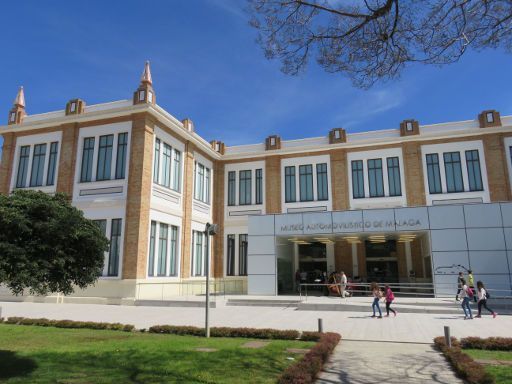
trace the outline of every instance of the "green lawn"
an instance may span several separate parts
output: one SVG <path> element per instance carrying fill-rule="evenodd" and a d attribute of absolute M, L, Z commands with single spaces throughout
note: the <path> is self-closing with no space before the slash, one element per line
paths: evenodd
<path fill-rule="evenodd" d="M 189 336 L 180 336 L 83 329 L 63 329 L 59 328 L 0 324 L 0 383 L 189 383 L 273 383 L 279 375 L 291 362 L 287 357 L 299 359 L 301 355 L 296 355 L 286 352 L 286 348 L 311 348 L 314 342 L 270 340 L 270 344 L 260 349 L 241 348 L 241 346 L 252 339 L 224 338 L 212 338 L 208 340 L 204 338 Z M 199 352 L 194 349 L 203 347 L 219 349 L 215 352 Z"/>
<path fill-rule="evenodd" d="M 464 349 L 463 352 L 466 353 L 475 359 L 492 360 L 502 360 L 512 361 L 512 352 L 504 351 L 492 351 L 484 350 L 468 349 Z M 501 384 L 508 383 L 512 383 L 512 366 L 501 366 L 485 365 L 485 369 L 496 378 L 496 383 Z"/>

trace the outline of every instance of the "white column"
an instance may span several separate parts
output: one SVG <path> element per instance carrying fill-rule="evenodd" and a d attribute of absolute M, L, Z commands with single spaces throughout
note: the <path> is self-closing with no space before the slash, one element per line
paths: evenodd
<path fill-rule="evenodd" d="M 352 273 L 352 277 L 354 277 L 359 275 L 358 259 L 357 248 L 357 244 L 353 243 L 355 244 L 351 244 L 352 250 L 352 262 L 353 268 Z"/>

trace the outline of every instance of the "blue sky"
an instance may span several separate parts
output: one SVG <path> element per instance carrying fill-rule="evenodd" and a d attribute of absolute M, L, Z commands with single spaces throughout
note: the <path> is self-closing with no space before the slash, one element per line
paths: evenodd
<path fill-rule="evenodd" d="M 475 118 L 482 109 L 496 108 L 504 115 L 512 113 L 512 56 L 499 51 L 470 52 L 459 63 L 444 67 L 409 66 L 399 80 L 375 86 L 369 90 L 355 89 L 347 78 L 340 74 L 326 74 L 313 61 L 306 72 L 293 78 L 279 72 L 280 63 L 266 60 L 259 46 L 255 44 L 256 31 L 249 26 L 242 8 L 246 4 L 243 0 L 103 1 L 72 2 L 71 1 L 13 1 L 2 4 L 2 22 L 0 26 L 0 41 L 3 51 L 0 78 L 1 83 L 0 104 L 5 120 L 19 85 L 25 85 L 27 112 L 33 114 L 63 109 L 69 99 L 79 97 L 92 104 L 130 98 L 137 85 L 145 59 L 151 60 L 153 79 L 158 103 L 179 119 L 190 117 L 194 122 L 198 133 L 208 140 L 219 139 L 230 145 L 263 142 L 266 135 L 279 133 L 285 140 L 324 135 L 333 127 L 344 127 L 350 132 L 395 128 L 404 118 L 415 118 L 424 124 Z"/>

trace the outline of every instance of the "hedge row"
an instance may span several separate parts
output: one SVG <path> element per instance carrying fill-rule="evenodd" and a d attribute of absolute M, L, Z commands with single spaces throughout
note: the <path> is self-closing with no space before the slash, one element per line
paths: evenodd
<path fill-rule="evenodd" d="M 340 335 L 336 333 L 326 333 L 321 335 L 319 342 L 305 355 L 303 359 L 288 367 L 278 380 L 278 384 L 307 384 L 314 383 L 318 375 L 334 349 L 341 339 Z"/>
<path fill-rule="evenodd" d="M 99 330 L 116 330 L 130 332 L 136 328 L 133 325 L 116 323 L 104 323 L 85 321 L 59 320 L 52 320 L 44 318 L 33 319 L 20 317 L 10 317 L 2 321 L 5 323 L 10 324 L 24 325 L 49 326 L 61 328 L 83 328 Z"/>
<path fill-rule="evenodd" d="M 317 332 L 303 332 L 301 336 L 300 331 L 292 330 L 260 329 L 252 328 L 242 328 L 212 327 L 209 334 L 213 337 L 233 337 L 263 339 L 271 339 L 294 340 L 298 339 L 306 341 L 319 341 L 322 334 Z M 79 328 L 113 330 L 117 330 L 129 332 L 136 330 L 133 325 L 116 323 L 105 323 L 64 320 L 52 320 L 44 318 L 35 319 L 20 317 L 10 317 L 6 319 L 0 318 L 0 321 L 8 324 L 44 326 L 50 326 L 62 328 Z M 155 333 L 181 335 L 204 336 L 204 329 L 199 327 L 187 326 L 157 325 L 149 328 L 149 333 Z"/>
<path fill-rule="evenodd" d="M 268 339 L 278 339 L 291 340 L 298 339 L 300 334 L 298 331 L 294 330 L 259 329 L 253 328 L 239 328 L 217 327 L 212 327 L 210 330 L 210 337 L 238 337 L 245 338 Z M 185 335 L 204 336 L 205 329 L 191 326 L 188 326 L 156 325 L 149 328 L 150 333 L 170 334 L 179 335 Z"/>
<path fill-rule="evenodd" d="M 512 351 L 512 338 L 495 337 L 491 337 L 483 339 L 479 337 L 469 337 L 461 339 L 461 347 L 464 349 L 472 349 L 493 350 L 508 351 Z"/>
<path fill-rule="evenodd" d="M 456 339 L 452 338 L 452 347 L 450 348 L 446 345 L 444 337 L 438 337 L 434 339 L 435 346 L 442 351 L 446 358 L 451 364 L 457 374 L 469 384 L 494 384 L 495 380 L 493 376 L 486 372 L 483 366 L 474 361 L 470 356 L 462 352 L 461 345 Z"/>

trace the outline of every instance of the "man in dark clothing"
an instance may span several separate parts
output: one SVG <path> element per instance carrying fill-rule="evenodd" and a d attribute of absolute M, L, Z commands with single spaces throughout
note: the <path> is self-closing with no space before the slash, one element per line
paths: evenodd
<path fill-rule="evenodd" d="M 456 296 L 456 301 L 460 301 L 459 295 L 461 291 L 463 286 L 463 282 L 462 282 L 464 278 L 463 276 L 463 272 L 459 272 L 458 276 L 457 283 L 458 288 Z"/>

